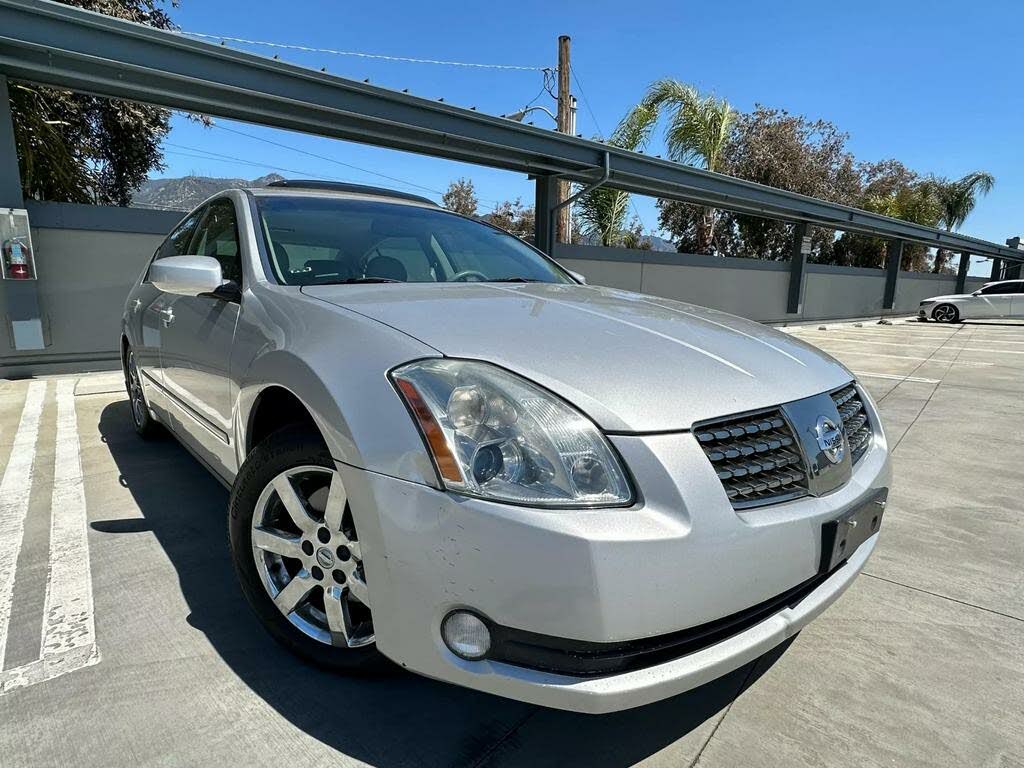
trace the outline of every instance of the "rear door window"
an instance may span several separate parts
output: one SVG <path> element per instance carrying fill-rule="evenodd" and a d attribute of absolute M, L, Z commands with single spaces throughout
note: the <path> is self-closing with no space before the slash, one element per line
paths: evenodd
<path fill-rule="evenodd" d="M 982 289 L 981 293 L 984 295 L 997 295 L 1015 293 L 1019 292 L 1019 283 L 1000 283 L 1002 284 L 992 285 Z"/>

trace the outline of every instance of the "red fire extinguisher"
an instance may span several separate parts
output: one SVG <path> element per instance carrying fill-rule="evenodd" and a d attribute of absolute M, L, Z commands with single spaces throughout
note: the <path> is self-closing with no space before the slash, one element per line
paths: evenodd
<path fill-rule="evenodd" d="M 7 272 L 7 278 L 12 279 L 32 279 L 32 256 L 30 248 L 23 237 L 15 237 L 3 242 L 3 256 Z"/>

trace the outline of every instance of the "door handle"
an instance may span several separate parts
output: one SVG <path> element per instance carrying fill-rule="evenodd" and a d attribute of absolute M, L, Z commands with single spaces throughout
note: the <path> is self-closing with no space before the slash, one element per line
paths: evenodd
<path fill-rule="evenodd" d="M 163 325 L 166 327 L 172 324 L 175 318 L 172 308 L 166 308 L 156 311 L 161 316 Z"/>

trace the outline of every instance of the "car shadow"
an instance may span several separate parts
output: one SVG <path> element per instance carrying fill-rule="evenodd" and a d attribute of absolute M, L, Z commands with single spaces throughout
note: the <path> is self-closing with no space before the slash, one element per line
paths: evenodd
<path fill-rule="evenodd" d="M 1024 322 L 1019 320 L 1015 321 L 1011 320 L 1002 321 L 992 320 L 981 320 L 968 319 L 961 321 L 961 324 L 971 326 L 985 326 L 1010 327 L 1024 329 Z"/>
<path fill-rule="evenodd" d="M 378 678 L 347 677 L 327 672 L 301 661 L 273 641 L 248 608 L 236 582 L 228 553 L 226 514 L 228 492 L 171 437 L 143 443 L 134 434 L 127 400 L 105 406 L 98 427 L 119 471 L 119 482 L 130 491 L 144 519 L 93 521 L 92 529 L 109 534 L 151 531 L 176 569 L 189 614 L 181 618 L 205 634 L 213 648 L 241 680 L 293 725 L 344 754 L 374 766 L 516 766 L 577 765 L 600 768 L 632 765 L 686 736 L 729 705 L 786 651 L 788 642 L 753 663 L 690 692 L 656 704 L 610 715 L 588 716 L 542 708 L 456 687 L 398 670 Z"/>

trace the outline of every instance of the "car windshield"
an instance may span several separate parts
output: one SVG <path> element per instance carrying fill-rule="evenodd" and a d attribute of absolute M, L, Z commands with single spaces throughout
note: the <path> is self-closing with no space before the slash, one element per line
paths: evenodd
<path fill-rule="evenodd" d="M 257 196 L 257 204 L 273 267 L 278 278 L 285 284 L 300 285 L 372 282 L 530 282 L 562 283 L 573 282 L 564 270 L 515 237 L 493 227 L 438 209 L 378 201 L 324 196 Z"/>

